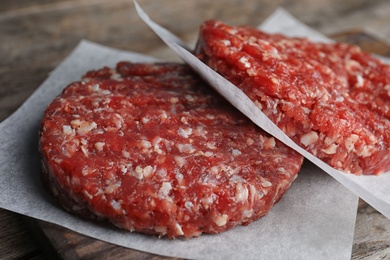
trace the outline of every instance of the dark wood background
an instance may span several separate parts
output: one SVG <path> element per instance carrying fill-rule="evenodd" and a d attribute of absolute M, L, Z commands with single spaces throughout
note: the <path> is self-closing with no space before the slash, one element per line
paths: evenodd
<path fill-rule="evenodd" d="M 146 27 L 136 14 L 131 0 L 0 0 L 0 122 L 20 106 L 43 81 L 51 70 L 59 64 L 82 39 L 88 39 L 109 46 L 153 55 L 166 60 L 177 60 L 158 38 Z M 372 52 L 390 56 L 390 1 L 384 0 L 321 0 L 261 0 L 211 0 L 184 1 L 172 0 L 139 0 L 139 2 L 154 19 L 189 42 L 195 43 L 199 24 L 206 19 L 219 19 L 231 24 L 243 24 L 255 26 L 260 23 L 279 6 L 284 7 L 303 22 L 325 34 L 332 36 L 337 40 L 355 43 Z M 0 259 L 50 259 L 54 256 L 66 259 L 120 259 L 155 259 L 159 257 L 119 247 L 88 238 L 55 225 L 37 221 L 0 209 Z M 390 259 L 390 221 L 364 202 L 360 200 L 354 240 L 352 259 Z"/>

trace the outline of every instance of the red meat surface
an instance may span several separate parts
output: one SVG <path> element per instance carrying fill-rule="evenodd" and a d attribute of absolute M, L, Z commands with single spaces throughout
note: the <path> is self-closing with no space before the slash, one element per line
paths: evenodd
<path fill-rule="evenodd" d="M 266 214 L 282 196 L 296 177 L 304 158 L 260 129 L 213 91 L 184 64 L 136 64 L 122 61 L 115 69 L 105 68 L 87 73 L 81 81 L 70 84 L 46 109 L 41 125 L 40 142 L 43 170 L 42 178 L 48 190 L 66 210 L 84 217 L 102 220 L 107 219 L 118 227 L 133 231 L 173 238 L 183 236 L 187 238 L 198 236 L 202 233 L 219 233 L 238 225 L 246 225 Z"/>
<path fill-rule="evenodd" d="M 239 88 L 283 131 L 296 143 L 320 159 L 339 170 L 356 174 L 379 174 L 390 170 L 390 67 L 362 51 L 358 47 L 340 43 L 315 43 L 303 38 L 291 38 L 277 34 L 268 34 L 250 27 L 230 26 L 218 21 L 207 21 L 201 27 L 200 34 L 195 53 L 200 59 Z"/>

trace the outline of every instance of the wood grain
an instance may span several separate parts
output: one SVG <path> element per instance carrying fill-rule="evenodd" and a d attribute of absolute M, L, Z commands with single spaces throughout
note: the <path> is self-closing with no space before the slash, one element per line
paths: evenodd
<path fill-rule="evenodd" d="M 353 243 L 352 259 L 356 260 L 369 259 L 390 259 L 390 220 L 386 218 L 377 211 L 370 206 L 365 202 L 360 199 L 359 204 L 358 215 L 355 228 L 354 245 Z"/>
<path fill-rule="evenodd" d="M 41 259 L 41 254 L 40 250 L 38 246 L 33 239 L 32 235 L 27 231 L 24 221 L 21 217 L 10 213 L 6 210 L 0 209 L 0 258 L 5 259 L 1 256 L 6 256 L 10 259 L 19 259 L 23 257 L 33 258 L 37 259 Z"/>

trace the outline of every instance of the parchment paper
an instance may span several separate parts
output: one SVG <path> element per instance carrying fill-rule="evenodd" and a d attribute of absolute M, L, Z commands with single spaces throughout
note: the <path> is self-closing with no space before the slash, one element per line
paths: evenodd
<path fill-rule="evenodd" d="M 38 128 L 44 109 L 51 101 L 67 84 L 79 79 L 88 70 L 101 68 L 103 66 L 112 66 L 120 60 L 144 61 L 155 61 L 150 57 L 112 49 L 89 42 L 83 41 L 65 61 L 53 71 L 49 77 L 25 103 L 12 115 L 0 124 L 0 207 L 28 216 L 57 224 L 89 236 L 123 246 L 156 254 L 196 259 L 350 259 L 357 208 L 357 197 L 347 189 L 309 161 L 304 165 L 297 179 L 280 202 L 274 207 L 268 215 L 246 227 L 239 227 L 218 235 L 203 235 L 199 238 L 188 240 L 178 239 L 171 241 L 150 236 L 122 231 L 118 229 L 81 220 L 65 212 L 55 204 L 42 188 L 39 178 L 40 170 L 40 161 L 38 151 Z"/>
<path fill-rule="evenodd" d="M 390 171 L 379 176 L 358 176 L 351 174 L 346 174 L 335 169 L 328 165 L 299 146 L 283 133 L 244 93 L 228 81 L 204 64 L 188 51 L 188 47 L 176 36 L 151 20 L 147 14 L 143 11 L 139 5 L 135 2 L 139 15 L 162 40 L 207 81 L 222 95 L 244 114 L 260 127 L 298 152 L 329 174 L 357 195 L 363 199 L 379 211 L 388 218 L 390 218 Z M 280 8 L 273 15 L 268 18 L 260 28 L 271 33 L 282 33 L 291 36 L 307 37 L 315 41 L 331 42 L 331 40 L 303 24 L 289 14 L 284 10 Z"/>

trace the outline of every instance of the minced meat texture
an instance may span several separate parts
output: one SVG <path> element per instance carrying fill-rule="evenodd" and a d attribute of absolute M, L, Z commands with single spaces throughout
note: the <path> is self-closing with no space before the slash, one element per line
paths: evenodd
<path fill-rule="evenodd" d="M 100 220 L 107 219 L 115 225 L 128 230 L 172 238 L 183 236 L 187 238 L 198 236 L 202 233 L 219 233 L 238 225 L 246 225 L 266 214 L 282 196 L 296 177 L 303 161 L 303 157 L 260 129 L 218 95 L 192 72 L 185 64 L 136 64 L 122 61 L 115 69 L 105 68 L 87 73 L 81 81 L 70 84 L 48 107 L 42 120 L 40 142 L 43 170 L 42 178 L 46 187 L 65 209 L 81 216 Z"/>
<path fill-rule="evenodd" d="M 195 53 L 200 59 L 238 87 L 284 132 L 295 142 L 320 159 L 339 170 L 356 174 L 379 174 L 390 170 L 390 67 L 362 51 L 358 47 L 340 43 L 316 43 L 300 38 L 291 38 L 278 34 L 268 34 L 253 28 L 226 25 L 218 21 L 207 21 L 201 27 L 200 34 Z"/>

